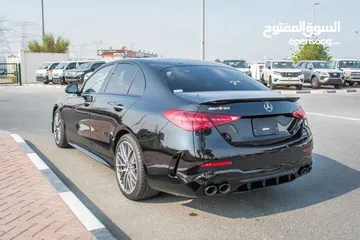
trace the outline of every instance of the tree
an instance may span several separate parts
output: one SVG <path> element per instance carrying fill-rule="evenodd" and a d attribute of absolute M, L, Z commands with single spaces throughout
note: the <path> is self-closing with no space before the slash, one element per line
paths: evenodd
<path fill-rule="evenodd" d="M 33 40 L 28 43 L 28 50 L 31 52 L 41 52 L 60 53 L 66 53 L 68 50 L 70 43 L 69 41 L 59 36 L 56 40 L 52 34 L 45 34 L 43 38 L 42 43 L 36 40 Z"/>
<path fill-rule="evenodd" d="M 301 60 L 319 60 L 328 61 L 332 58 L 329 54 L 329 47 L 325 46 L 320 43 L 315 39 L 314 39 L 307 41 L 303 44 L 299 44 L 298 50 L 294 51 L 292 57 L 293 61 L 296 63 Z"/>

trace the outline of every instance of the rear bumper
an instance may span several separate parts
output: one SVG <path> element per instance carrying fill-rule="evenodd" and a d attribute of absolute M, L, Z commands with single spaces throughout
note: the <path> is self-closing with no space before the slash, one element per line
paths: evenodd
<path fill-rule="evenodd" d="M 247 147 L 239 148 L 228 145 L 217 144 L 218 147 L 207 146 L 208 155 L 211 154 L 217 158 L 207 159 L 196 159 L 192 160 L 190 156 L 186 155 L 178 158 L 174 157 L 168 162 L 166 174 L 164 174 L 165 166 L 160 164 L 155 164 L 147 169 L 147 177 L 149 185 L 154 189 L 176 195 L 191 197 L 197 197 L 206 196 L 204 189 L 210 186 L 214 186 L 218 187 L 225 183 L 230 185 L 230 190 L 225 194 L 248 191 L 280 184 L 292 181 L 304 175 L 303 169 L 307 169 L 312 166 L 312 154 L 313 142 L 310 130 L 306 128 L 302 137 L 288 143 L 270 147 Z M 226 160 L 232 160 L 232 165 L 217 167 L 200 167 L 202 163 L 214 162 Z M 217 195 L 223 194 L 218 192 Z"/>

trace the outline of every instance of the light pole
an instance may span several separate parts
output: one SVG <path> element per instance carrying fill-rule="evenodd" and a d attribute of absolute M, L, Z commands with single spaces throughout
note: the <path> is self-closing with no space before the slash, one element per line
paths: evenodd
<path fill-rule="evenodd" d="M 315 7 L 321 3 L 318 2 L 314 2 L 313 7 L 313 27 L 315 24 Z"/>
<path fill-rule="evenodd" d="M 201 0 L 201 56 L 200 56 L 202 60 L 205 60 L 205 0 Z"/>
<path fill-rule="evenodd" d="M 42 14 L 42 39 L 44 39 L 45 33 L 44 18 L 44 7 L 43 0 L 41 0 Z"/>

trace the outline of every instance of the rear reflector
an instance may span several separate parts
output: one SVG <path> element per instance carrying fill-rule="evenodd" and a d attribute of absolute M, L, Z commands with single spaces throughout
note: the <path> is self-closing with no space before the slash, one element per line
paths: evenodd
<path fill-rule="evenodd" d="M 191 111 L 181 110 L 168 110 L 163 113 L 163 116 L 177 126 L 185 130 L 190 131 L 195 131 L 207 129 L 229 123 L 236 120 L 240 119 L 240 116 L 234 116 L 219 114 L 207 113 Z"/>
<path fill-rule="evenodd" d="M 307 148 L 303 149 L 303 152 L 307 152 L 312 151 L 312 148 Z"/>
<path fill-rule="evenodd" d="M 218 167 L 222 166 L 231 165 L 232 163 L 232 161 L 223 161 L 219 162 L 214 162 L 206 163 L 199 165 L 202 167 Z"/>
<path fill-rule="evenodd" d="M 292 114 L 294 117 L 299 118 L 305 120 L 307 119 L 307 116 L 304 110 L 300 107 L 300 108 L 292 113 Z"/>

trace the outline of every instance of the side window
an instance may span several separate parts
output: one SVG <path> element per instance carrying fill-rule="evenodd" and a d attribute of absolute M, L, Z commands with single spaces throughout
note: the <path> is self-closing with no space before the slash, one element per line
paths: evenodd
<path fill-rule="evenodd" d="M 69 66 L 66 67 L 66 70 L 72 69 L 76 68 L 77 64 L 75 63 L 71 63 L 67 65 Z"/>
<path fill-rule="evenodd" d="M 118 64 L 118 65 L 115 70 L 113 75 L 111 77 L 107 86 L 105 90 L 106 93 L 123 94 L 127 93 L 136 73 L 138 69 L 138 67 L 134 65 L 130 64 Z"/>
<path fill-rule="evenodd" d="M 85 93 L 98 93 L 106 78 L 110 72 L 113 66 L 112 64 L 101 69 L 91 76 L 86 82 L 83 88 L 82 92 Z"/>
<path fill-rule="evenodd" d="M 268 62 L 267 60 L 265 67 L 266 68 L 268 68 L 270 64 L 269 60 Z"/>
<path fill-rule="evenodd" d="M 131 94 L 138 95 L 142 95 L 143 91 L 145 87 L 145 79 L 143 74 L 141 70 L 138 70 L 134 80 L 130 88 L 128 93 Z"/>

